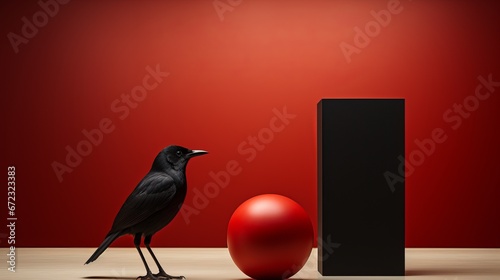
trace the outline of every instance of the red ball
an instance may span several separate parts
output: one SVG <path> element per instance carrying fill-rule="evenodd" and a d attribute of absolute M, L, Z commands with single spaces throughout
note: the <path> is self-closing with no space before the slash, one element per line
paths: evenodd
<path fill-rule="evenodd" d="M 240 270 L 248 276 L 255 279 L 285 279 L 291 277 L 301 269 L 308 259 L 312 249 L 314 237 L 313 227 L 307 213 L 298 203 L 284 196 L 272 194 L 267 194 L 254 197 L 246 201 L 237 208 L 231 217 L 228 228 L 227 243 L 230 254 L 234 262 Z"/>

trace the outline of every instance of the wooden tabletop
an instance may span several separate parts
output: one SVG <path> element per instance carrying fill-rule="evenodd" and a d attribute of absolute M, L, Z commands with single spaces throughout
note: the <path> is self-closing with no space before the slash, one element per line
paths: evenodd
<path fill-rule="evenodd" d="M 16 253 L 16 272 L 9 272 L 6 254 L 2 253 L 2 268 L 0 272 L 0 279 L 49 279 L 53 280 L 118 279 L 130 280 L 145 274 L 145 269 L 135 248 L 108 248 L 96 262 L 84 266 L 84 263 L 96 248 L 17 248 Z M 291 279 L 347 279 L 351 280 L 372 279 L 400 280 L 405 279 L 438 280 L 500 280 L 500 249 L 406 249 L 406 277 L 323 277 L 317 272 L 316 259 L 316 249 L 314 249 L 309 260 L 301 271 Z M 219 280 L 228 279 L 248 279 L 233 263 L 227 250 L 222 248 L 153 248 L 162 265 L 170 275 L 183 275 L 189 280 L 215 279 Z M 155 267 L 153 261 L 148 258 L 151 268 Z M 143 249 L 143 253 L 148 256 L 147 250 Z M 2 252 L 9 251 L 3 247 Z"/>

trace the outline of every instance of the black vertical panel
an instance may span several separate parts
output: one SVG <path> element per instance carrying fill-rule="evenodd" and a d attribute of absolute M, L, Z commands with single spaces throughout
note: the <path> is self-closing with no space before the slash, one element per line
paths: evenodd
<path fill-rule="evenodd" d="M 321 274 L 327 276 L 397 276 L 405 274 L 405 204 L 404 179 L 404 163 L 399 162 L 405 153 L 404 99 L 324 99 L 318 103 L 318 232 L 319 236 L 318 251 L 318 269 Z M 395 185 L 388 184 L 387 178 Z"/>

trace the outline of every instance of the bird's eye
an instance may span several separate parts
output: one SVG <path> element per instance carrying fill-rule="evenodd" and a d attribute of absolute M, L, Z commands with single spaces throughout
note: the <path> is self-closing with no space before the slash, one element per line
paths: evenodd
<path fill-rule="evenodd" d="M 181 151 L 177 151 L 176 154 L 179 158 L 180 157 L 182 156 L 182 152 Z"/>

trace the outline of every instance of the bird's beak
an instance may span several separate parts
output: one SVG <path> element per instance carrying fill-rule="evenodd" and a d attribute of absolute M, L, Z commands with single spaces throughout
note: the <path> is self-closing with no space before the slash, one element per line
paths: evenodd
<path fill-rule="evenodd" d="M 192 150 L 191 152 L 187 154 L 187 158 L 190 158 L 203 155 L 208 153 L 207 151 L 201 150 Z"/>

